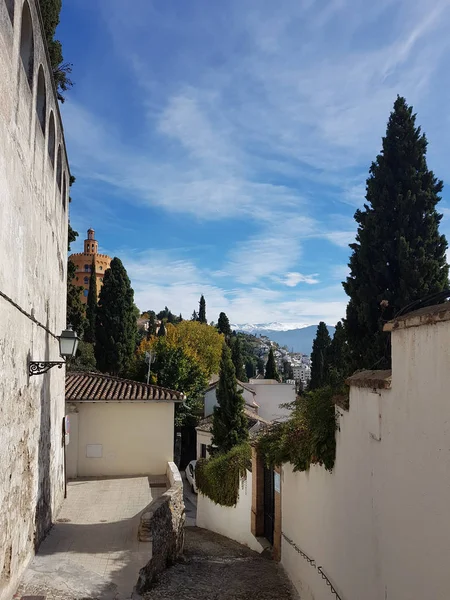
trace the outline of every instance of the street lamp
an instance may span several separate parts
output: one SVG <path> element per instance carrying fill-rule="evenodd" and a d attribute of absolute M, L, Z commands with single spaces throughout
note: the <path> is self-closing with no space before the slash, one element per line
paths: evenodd
<path fill-rule="evenodd" d="M 60 356 L 65 360 L 61 361 L 29 361 L 29 376 L 38 375 L 45 373 L 54 366 L 62 367 L 62 365 L 66 363 L 66 359 L 74 357 L 76 355 L 79 339 L 76 333 L 72 330 L 70 324 L 67 329 L 62 331 L 61 335 L 58 337 L 60 352 Z"/>

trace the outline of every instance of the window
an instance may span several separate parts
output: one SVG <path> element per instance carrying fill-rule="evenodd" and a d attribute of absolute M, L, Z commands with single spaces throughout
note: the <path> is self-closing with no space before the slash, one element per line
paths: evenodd
<path fill-rule="evenodd" d="M 100 264 L 100 267 L 99 267 L 102 272 L 103 268 Z"/>
<path fill-rule="evenodd" d="M 84 277 L 84 284 L 88 284 L 89 283 L 89 279 L 86 275 L 86 277 Z"/>
<path fill-rule="evenodd" d="M 56 180 L 57 180 L 58 189 L 61 190 L 62 169 L 61 147 L 59 144 L 58 148 L 57 157 L 57 158 Z"/>
<path fill-rule="evenodd" d="M 207 447 L 206 444 L 201 444 L 201 449 L 200 447 L 201 453 L 201 458 L 206 458 Z"/>
<path fill-rule="evenodd" d="M 66 176 L 64 173 L 63 180 L 62 199 L 63 207 L 65 211 L 66 208 L 66 203 L 67 189 L 67 185 Z"/>
<path fill-rule="evenodd" d="M 10 19 L 12 24 L 14 23 L 14 6 L 15 0 L 6 0 L 6 5 L 9 16 Z"/>
<path fill-rule="evenodd" d="M 53 112 L 51 112 L 50 115 L 49 122 L 48 145 L 48 151 L 52 166 L 54 168 L 55 152 L 55 140 L 56 136 L 55 129 L 55 122 Z"/>
<path fill-rule="evenodd" d="M 89 292 L 86 288 L 83 293 L 85 297 L 87 297 Z"/>
<path fill-rule="evenodd" d="M 89 272 L 90 268 L 89 265 L 85 264 L 84 266 L 84 270 L 85 272 Z"/>
<path fill-rule="evenodd" d="M 30 88 L 32 87 L 33 80 L 34 58 L 34 50 L 33 29 L 30 9 L 27 1 L 25 0 L 23 7 L 22 14 L 21 34 L 20 43 L 20 54 Z"/>
<path fill-rule="evenodd" d="M 46 92 L 45 79 L 43 69 L 40 65 L 38 73 L 37 95 L 36 104 L 36 109 L 38 118 L 42 131 L 45 136 L 46 112 Z"/>

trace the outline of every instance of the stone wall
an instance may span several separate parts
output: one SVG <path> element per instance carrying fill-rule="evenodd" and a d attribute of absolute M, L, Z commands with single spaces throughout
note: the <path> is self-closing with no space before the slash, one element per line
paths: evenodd
<path fill-rule="evenodd" d="M 160 497 L 151 503 L 148 510 L 142 514 L 138 535 L 141 542 L 152 542 L 152 557 L 148 564 L 140 570 L 140 576 L 136 587 L 137 593 L 142 593 L 148 590 L 161 572 L 176 562 L 183 552 L 184 540 L 185 509 L 183 498 L 183 485 L 181 477 L 175 464 L 172 462 L 168 464 L 167 472 L 170 488 Z"/>
<path fill-rule="evenodd" d="M 20 576 L 58 511 L 64 495 L 64 469 L 62 435 L 62 424 L 64 413 L 64 370 L 55 368 L 45 375 L 28 377 L 28 360 L 59 360 L 58 337 L 65 325 L 68 200 L 69 172 L 59 111 L 41 29 L 37 0 L 0 2 L 0 257 L 0 508 L 0 600 L 11 599 Z"/>

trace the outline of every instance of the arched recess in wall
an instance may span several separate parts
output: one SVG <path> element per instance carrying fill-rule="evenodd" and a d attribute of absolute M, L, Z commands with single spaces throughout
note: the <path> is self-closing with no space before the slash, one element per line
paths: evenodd
<path fill-rule="evenodd" d="M 33 80 L 34 58 L 34 48 L 33 29 L 31 13 L 27 0 L 24 1 L 22 12 L 21 34 L 20 43 L 20 54 L 30 88 L 32 86 Z"/>
<path fill-rule="evenodd" d="M 67 187 L 67 183 L 66 176 L 64 173 L 63 177 L 62 196 L 62 202 L 64 210 L 66 209 L 66 203 Z"/>
<path fill-rule="evenodd" d="M 14 8 L 15 0 L 6 0 L 6 6 L 12 25 L 14 22 Z"/>
<path fill-rule="evenodd" d="M 53 112 L 50 112 L 49 120 L 48 139 L 48 151 L 51 162 L 52 167 L 54 167 L 55 153 L 55 141 L 56 137 L 55 126 L 55 122 Z"/>
<path fill-rule="evenodd" d="M 46 112 L 47 107 L 46 98 L 46 89 L 44 72 L 42 66 L 40 66 L 38 72 L 37 94 L 36 103 L 36 109 L 38 117 L 39 122 L 41 126 L 42 131 L 45 136 Z"/>
<path fill-rule="evenodd" d="M 58 188 L 61 191 L 62 168 L 62 166 L 61 145 L 58 146 L 57 159 L 56 177 Z"/>

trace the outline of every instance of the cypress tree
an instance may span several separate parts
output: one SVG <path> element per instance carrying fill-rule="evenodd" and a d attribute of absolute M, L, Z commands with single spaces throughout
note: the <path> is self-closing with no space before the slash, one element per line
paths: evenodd
<path fill-rule="evenodd" d="M 350 259 L 350 274 L 343 286 L 349 299 L 345 323 L 352 369 L 369 368 L 389 368 L 391 356 L 389 335 L 382 331 L 383 324 L 394 317 L 398 311 L 416 301 L 444 290 L 448 284 L 448 267 L 446 263 L 447 240 L 438 231 L 442 216 L 436 211 L 443 185 L 428 168 L 426 160 L 427 138 L 415 124 L 416 116 L 403 97 L 397 97 L 388 122 L 381 152 L 371 166 L 366 189 L 366 202 L 363 210 L 356 210 L 355 217 L 358 227 L 356 242 L 350 245 L 353 252 Z"/>
<path fill-rule="evenodd" d="M 349 373 L 349 368 L 348 364 L 349 360 L 348 355 L 348 347 L 345 330 L 342 321 L 339 321 L 336 325 L 334 335 L 329 347 L 328 358 L 328 365 L 330 377 L 330 381 L 333 380 L 337 383 L 342 381 Z"/>
<path fill-rule="evenodd" d="M 226 341 L 227 341 L 228 344 L 231 336 L 231 329 L 228 317 L 227 316 L 224 312 L 221 312 L 218 319 L 217 327 L 218 331 L 224 335 Z"/>
<path fill-rule="evenodd" d="M 161 321 L 161 324 L 158 330 L 157 336 L 160 337 L 162 337 L 166 335 L 166 331 L 164 321 Z"/>
<path fill-rule="evenodd" d="M 156 334 L 156 316 L 154 311 L 148 311 L 149 317 L 147 335 L 147 340 L 149 340 L 152 336 Z"/>
<path fill-rule="evenodd" d="M 244 412 L 245 402 L 241 393 L 237 388 L 237 383 L 234 366 L 231 357 L 231 352 L 227 344 L 224 341 L 222 351 L 219 380 L 216 390 L 216 396 L 218 405 L 214 407 L 212 434 L 212 444 L 218 452 L 227 452 L 236 445 L 243 443 L 248 439 L 248 423 Z"/>
<path fill-rule="evenodd" d="M 98 303 L 96 323 L 96 341 L 95 352 L 98 368 L 103 372 L 118 375 L 126 371 L 132 359 L 135 350 L 137 330 L 136 321 L 136 314 L 134 304 L 134 294 L 126 271 L 120 259 L 116 257 L 111 261 L 110 267 L 105 273 Z"/>
<path fill-rule="evenodd" d="M 68 76 L 72 71 L 72 64 L 64 62 L 61 42 L 54 39 L 55 33 L 60 20 L 60 15 L 62 4 L 62 0 L 39 0 L 40 7 L 44 28 L 44 32 L 57 90 L 58 99 L 62 102 L 64 102 L 63 92 L 67 91 L 73 84 Z"/>
<path fill-rule="evenodd" d="M 265 364 L 263 358 L 261 357 L 260 356 L 257 360 L 257 373 L 261 375 L 264 375 L 265 368 Z"/>
<path fill-rule="evenodd" d="M 206 304 L 205 299 L 203 295 L 202 294 L 199 302 L 199 306 L 198 321 L 205 324 L 207 323 L 206 314 Z"/>
<path fill-rule="evenodd" d="M 82 286 L 77 286 L 72 283 L 76 273 L 76 265 L 68 258 L 67 273 L 67 285 L 66 308 L 66 326 L 70 325 L 80 338 L 83 336 L 85 321 L 85 310 L 81 298 Z M 70 223 L 68 226 L 68 251 L 70 252 L 70 244 L 75 241 L 79 233 L 72 229 Z"/>
<path fill-rule="evenodd" d="M 311 378 L 309 384 L 309 390 L 313 390 L 322 387 L 328 383 L 329 375 L 329 352 L 331 341 L 329 333 L 326 325 L 324 322 L 320 322 L 317 329 L 316 336 L 313 342 L 313 347 L 311 355 Z"/>
<path fill-rule="evenodd" d="M 90 279 L 86 311 L 86 325 L 84 337 L 85 342 L 95 343 L 95 333 L 97 309 L 98 300 L 97 299 L 97 284 L 96 280 L 95 257 L 92 262 Z"/>
<path fill-rule="evenodd" d="M 235 335 L 233 339 L 231 346 L 231 351 L 232 361 L 235 369 L 235 373 L 238 380 L 245 382 L 247 379 L 242 353 L 241 345 L 240 341 L 239 336 Z"/>
<path fill-rule="evenodd" d="M 266 364 L 265 373 L 265 379 L 273 379 L 279 381 L 280 379 L 277 369 L 275 361 L 275 359 L 272 347 L 271 347 L 269 352 L 268 359 Z"/>
<path fill-rule="evenodd" d="M 198 316 L 196 311 L 194 309 L 191 319 L 191 321 L 196 321 L 198 320 Z"/>

